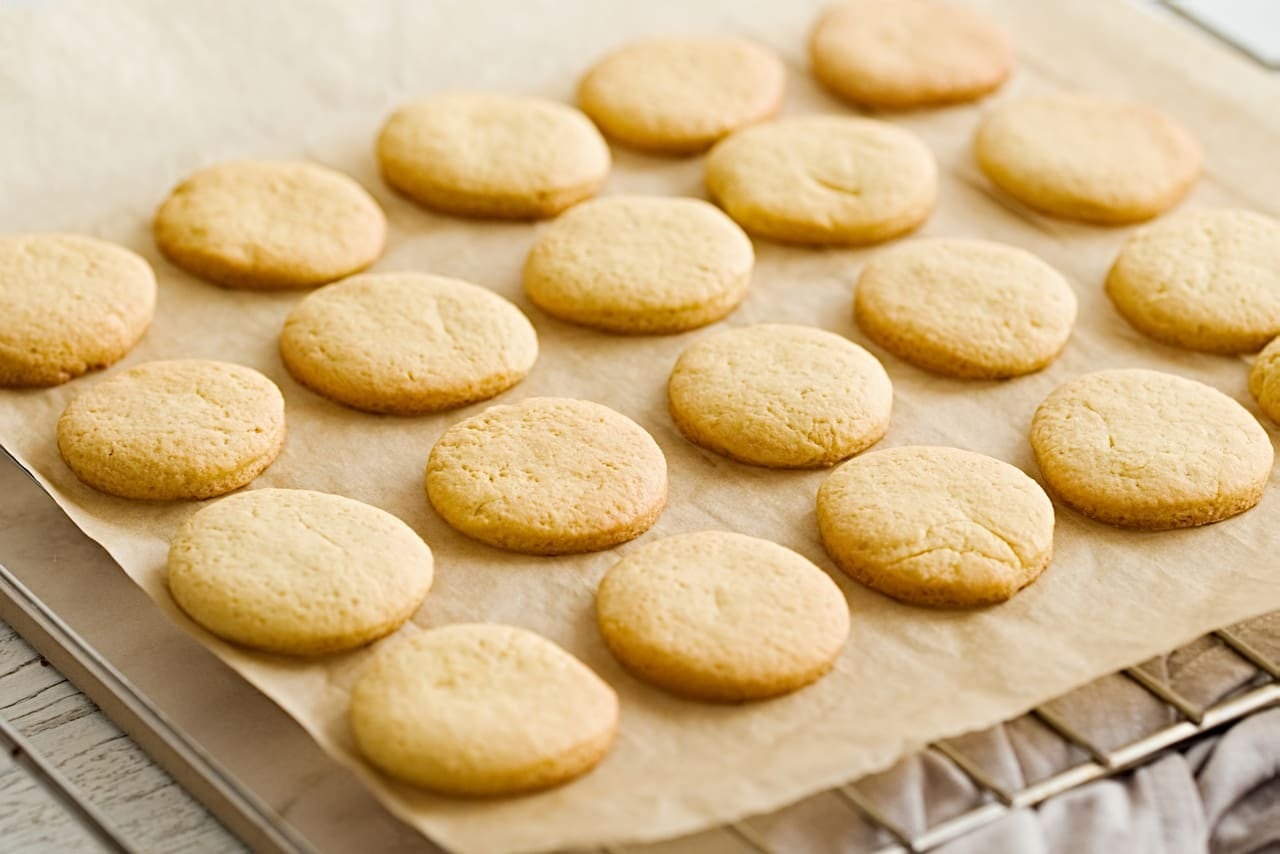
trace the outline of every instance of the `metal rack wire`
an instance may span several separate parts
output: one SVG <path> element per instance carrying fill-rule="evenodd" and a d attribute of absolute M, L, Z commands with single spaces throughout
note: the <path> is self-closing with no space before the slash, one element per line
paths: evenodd
<path fill-rule="evenodd" d="M 970 809 L 915 834 L 899 824 L 854 782 L 828 791 L 891 842 L 868 850 L 866 854 L 922 854 L 973 832 L 1017 809 L 1034 807 L 1057 795 L 1143 764 L 1161 752 L 1273 705 L 1280 705 L 1280 666 L 1233 629 L 1222 629 L 1210 636 L 1256 671 L 1244 689 L 1210 705 L 1203 707 L 1140 667 L 1129 667 L 1119 674 L 1174 713 L 1174 722 L 1117 747 L 1104 747 L 1064 716 L 1046 704 L 1027 713 L 1067 744 L 1077 748 L 1087 758 L 1033 783 L 1017 788 L 1007 787 L 980 762 L 948 740 L 931 743 L 925 750 L 945 759 L 980 792 L 980 802 Z M 729 835 L 741 851 L 774 854 L 775 850 L 764 834 L 753 826 L 751 818 L 723 825 L 719 832 Z M 625 854 L 627 847 L 601 849 L 609 854 Z"/>

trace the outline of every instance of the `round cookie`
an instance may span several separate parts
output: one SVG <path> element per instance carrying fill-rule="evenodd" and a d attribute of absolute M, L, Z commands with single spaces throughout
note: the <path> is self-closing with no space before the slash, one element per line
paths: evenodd
<path fill-rule="evenodd" d="M 334 281 L 369 267 L 382 253 L 386 239 L 386 221 L 380 206 L 360 184 L 342 173 L 311 163 L 288 161 L 239 161 L 219 164 L 196 173 L 177 186 L 159 209 L 153 222 L 156 245 L 174 264 L 202 278 L 226 287 L 253 290 L 306 288 Z"/>
<path fill-rule="evenodd" d="M 1280 333 L 1280 221 L 1243 210 L 1205 210 L 1176 215 L 1138 231 L 1125 243 L 1107 278 L 1106 291 L 1119 312 L 1137 330 L 1164 343 L 1195 350 L 1219 353 L 1255 352 Z"/>
<path fill-rule="evenodd" d="M 350 722 L 359 751 L 382 771 L 400 780 L 446 795 L 479 796 L 511 795 L 552 787 L 588 772 L 607 754 L 616 737 L 620 707 L 615 691 L 576 658 L 541 636 L 516 627 L 488 624 L 458 624 L 427 631 L 380 650 L 359 677 L 351 693 Z"/>
<path fill-rule="evenodd" d="M 669 154 L 687 154 L 701 152 L 732 131 L 770 118 L 780 108 L 786 80 L 785 66 L 773 51 L 744 38 L 721 36 L 654 38 L 633 42 L 608 55 L 589 70 L 580 83 L 577 98 L 582 109 L 611 140 L 645 151 Z"/>
<path fill-rule="evenodd" d="M 316 291 L 296 306 L 286 319 L 280 338 L 280 352 L 287 370 L 302 384 L 335 401 L 366 411 L 410 415 L 447 409 L 486 399 L 512 387 L 527 375 L 539 354 L 535 328 L 517 307 L 491 291 L 456 279 L 412 273 L 359 275 Z"/>
<path fill-rule="evenodd" d="M 1097 372 L 1078 377 L 1054 390 L 1036 410 L 1030 436 L 1032 448 L 1049 489 L 1064 503 L 1087 516 L 1114 525 L 1155 530 L 1190 527 L 1219 521 L 1248 510 L 1260 499 L 1272 468 L 1273 450 L 1268 435 L 1246 409 L 1214 388 L 1182 377 L 1149 370 L 1128 369 Z"/>
<path fill-rule="evenodd" d="M 612 196 L 584 203 L 558 218 L 534 243 L 524 266 L 525 293 L 539 308 L 562 320 L 609 332 L 636 334 L 662 334 L 679 332 L 709 324 L 726 316 L 742 301 L 748 287 L 754 260 L 753 245 L 741 229 L 720 211 L 704 201 L 685 198 Z"/>
<path fill-rule="evenodd" d="M 1005 101 L 982 118 L 975 139 L 975 153 L 980 167 L 995 184 L 1026 205 L 1050 215 L 1100 224 L 1123 224 L 1147 220 L 1171 208 L 1184 197 L 1200 173 L 1202 156 L 1198 144 L 1183 127 L 1159 110 L 1145 105 L 1081 94 L 1057 93 Z"/>
<path fill-rule="evenodd" d="M 982 14 L 970 8 L 932 0 L 847 0 L 828 9 L 819 19 L 809 42 L 810 61 L 815 78 L 832 93 L 854 104 L 874 108 L 905 109 L 976 100 L 1002 86 L 1014 65 L 1014 52 L 1008 36 Z"/>
<path fill-rule="evenodd" d="M 1037 579 L 1051 562 L 1055 511 L 1048 497 L 1036 482 L 1012 465 L 984 455 L 949 447 L 907 446 L 865 454 L 835 469 L 821 485 L 817 500 L 818 525 L 827 551 L 841 569 L 864 585 L 905 603 L 937 607 L 973 607 L 1003 602 Z"/>
<path fill-rule="evenodd" d="M 762 238 L 805 244 L 868 244 L 887 240 L 915 229 L 929 217 L 937 198 L 937 165 L 929 149 L 912 133 L 887 123 L 869 119 L 829 116 L 812 116 L 786 119 L 740 131 L 717 144 L 707 157 L 706 184 L 711 195 L 747 232 Z"/>
<path fill-rule="evenodd" d="M 1280 338 L 1277 338 L 1264 348 L 1252 365 L 1248 383 L 1250 392 L 1265 414 L 1273 420 L 1280 424 Z"/>
<path fill-rule="evenodd" d="M 667 384 L 670 414 L 683 436 L 698 445 L 744 463 L 777 468 L 808 468 L 829 466 L 880 441 L 888 428 L 892 406 L 892 384 L 881 363 L 863 348 L 838 335 L 812 327 L 766 323 L 727 331 L 693 344 L 678 359 Z"/>
<path fill-rule="evenodd" d="M 431 449 L 424 482 L 430 503 L 445 521 L 467 536 L 496 547 L 531 554 L 556 554 L 598 551 L 635 538 L 652 526 L 665 506 L 667 490 L 666 461 L 659 447 L 644 429 L 621 414 L 591 401 L 557 398 L 530 398 L 518 404 L 494 406 L 449 428 Z"/>
<path fill-rule="evenodd" d="M 595 195 L 606 179 L 612 162 L 607 145 L 591 121 L 573 107 L 538 98 L 479 93 L 439 94 L 401 108 L 386 122 L 377 140 L 377 155 L 384 178 L 393 188 L 427 208 L 461 216 L 515 219 L 533 219 L 553 216 L 578 202 Z"/>
<path fill-rule="evenodd" d="M 0 387 L 43 387 L 57 385 L 112 364 L 125 356 L 144 335 L 154 315 L 156 279 L 147 261 L 126 249 L 104 241 L 72 234 L 24 234 L 0 236 Z"/>
<path fill-rule="evenodd" d="M 1067 342 L 1078 311 L 1075 294 L 1063 276 L 1030 252 L 997 243 L 965 239 L 931 239 L 914 241 L 877 253 L 862 270 L 856 286 L 854 317 L 869 338 L 895 355 L 925 370 L 952 377 L 994 379 L 1018 376 L 1040 370 L 1055 359 Z"/>
<path fill-rule="evenodd" d="M 285 439 L 284 400 L 278 388 L 266 377 L 247 367 L 217 361 L 181 360 L 148 362 L 96 384 L 72 399 L 57 422 L 57 443 L 63 459 L 80 480 L 100 491 L 128 498 L 163 500 L 211 498 L 250 483 L 277 458 Z"/>
<path fill-rule="evenodd" d="M 773 542 L 733 533 L 706 531 L 668 537 L 639 547 L 613 566 L 600 583 L 596 600 L 597 623 L 608 648 L 636 677 L 680 696 L 718 702 L 735 702 L 764 699 L 788 693 L 814 682 L 831 669 L 849 634 L 850 617 L 844 595 L 828 575 L 804 557 Z"/>
<path fill-rule="evenodd" d="M 198 624 L 225 640 L 266 652 L 310 656 L 341 652 L 359 647 L 398 629 L 420 607 L 433 581 L 432 551 L 413 530 L 395 516 L 369 505 L 337 495 L 294 489 L 258 489 L 228 497 L 200 509 L 185 522 L 170 544 L 167 578 L 169 590 L 180 608 Z"/>

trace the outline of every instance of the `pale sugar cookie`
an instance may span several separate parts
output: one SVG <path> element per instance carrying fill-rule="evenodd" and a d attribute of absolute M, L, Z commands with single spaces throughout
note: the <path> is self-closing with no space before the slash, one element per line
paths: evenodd
<path fill-rule="evenodd" d="M 537 335 L 525 315 L 508 301 L 486 289 L 459 280 L 416 273 L 360 275 L 320 289 L 299 303 L 286 319 L 280 338 L 280 352 L 286 367 L 299 382 L 331 399 L 362 410 L 410 415 L 451 408 L 491 397 L 517 384 L 531 369 L 538 355 Z"/>
<path fill-rule="evenodd" d="M 337 280 L 370 266 L 382 253 L 386 238 L 386 220 L 381 208 L 362 186 L 342 173 L 311 163 L 288 161 L 239 161 L 219 164 L 198 172 L 178 185 L 158 210 L 153 226 L 157 246 L 174 264 L 202 278 L 227 287 L 256 290 L 306 288 Z"/>
<path fill-rule="evenodd" d="M 552 222 L 532 247 L 524 267 L 524 289 L 532 301 L 543 310 L 560 319 L 609 332 L 639 334 L 674 333 L 709 324 L 724 317 L 738 305 L 747 291 L 754 262 L 753 245 L 741 229 L 718 209 L 703 201 L 684 198 L 612 196 L 582 204 Z"/>
<path fill-rule="evenodd" d="M 224 498 L 197 511 L 184 524 L 170 544 L 167 577 L 170 592 L 183 611 L 209 631 L 230 642 L 269 652 L 311 656 L 350 650 L 397 630 L 418 608 L 428 593 L 433 577 L 432 552 L 419 536 L 398 518 L 375 507 L 337 495 L 294 489 L 258 489 Z"/>
<path fill-rule="evenodd" d="M 1280 338 L 1277 338 L 1264 348 L 1252 365 L 1248 382 L 1250 392 L 1264 413 L 1274 421 L 1280 424 Z"/>
<path fill-rule="evenodd" d="M 1058 93 L 1023 97 L 1001 103 L 983 117 L 975 139 L 975 153 L 980 167 L 995 184 L 1028 206 L 1051 215 L 1100 224 L 1123 224 L 1151 219 L 1175 205 L 1185 196 L 1201 171 L 1202 154 L 1197 143 L 1185 129 L 1166 114 L 1150 106 L 1084 94 Z"/>
<path fill-rule="evenodd" d="M 845 0 L 827 10 L 819 19 L 810 38 L 809 53 L 814 76 L 829 90 L 851 103 L 875 108 L 904 109 L 976 100 L 1000 87 L 1008 77 L 1014 64 L 1013 48 L 1006 34 L 976 9 L 933 0 Z"/>
<path fill-rule="evenodd" d="M 148 263 L 131 251 L 104 241 L 72 234 L 21 234 L 0 236 L 0 387 L 39 387 L 56 385 L 112 364 L 125 356 L 141 339 L 153 318 L 157 281 Z"/>
<path fill-rule="evenodd" d="M 1205 210 L 1179 214 L 1141 229 L 1125 243 L 1106 280 L 1106 291 L 1121 315 L 1137 330 L 1164 343 L 1195 350 L 1220 353 L 1256 352 L 1280 332 L 1280 221 L 1244 210 Z"/>
<path fill-rule="evenodd" d="M 708 155 L 705 180 L 711 196 L 748 232 L 759 237 L 804 244 L 868 244 L 887 240 L 915 229 L 927 219 L 936 204 L 938 168 L 930 150 L 911 132 L 884 122 L 850 117 L 807 116 L 785 119 L 739 131 L 717 144 Z"/>
<path fill-rule="evenodd" d="M 1155 371 L 1131 369 L 1105 371 L 1083 375 L 1059 387 L 1038 407 L 1031 426 L 1031 445 L 1047 485 L 1062 502 L 1088 516 L 1114 525 L 1150 529 L 1184 528 L 1216 522 L 1248 510 L 1259 501 L 1268 480 L 1274 456 L 1270 438 L 1250 413 L 1223 393 L 1193 380 Z"/>
<path fill-rule="evenodd" d="M 1039 370 L 1051 363 L 1065 346 L 1076 317 L 1077 301 L 1072 288 L 1060 273 L 1029 252 L 1003 244 L 967 239 L 916 240 L 882 251 L 871 258 L 858 278 L 855 294 L 855 319 L 869 338 L 898 357 L 934 373 L 961 378 L 997 379 L 1018 376 Z"/>
<path fill-rule="evenodd" d="M 623 665 L 639 678 L 680 696 L 719 702 L 755 701 L 788 693 L 816 681 L 832 667 L 849 634 L 850 617 L 844 595 L 828 575 L 804 557 L 773 542 L 729 532 L 707 531 L 666 537 L 631 550 L 603 577 L 596 596 L 597 622 L 606 644 Z"/>
<path fill-rule="evenodd" d="M 162 500 L 207 498 L 229 492 L 252 481 L 277 458 L 285 439 L 284 400 L 278 388 L 267 377 L 248 367 L 216 361 L 182 360 L 149 362 L 92 385 L 69 402 L 57 424 L 58 451 L 76 476 L 92 487 L 121 497 Z"/>
<path fill-rule="evenodd" d="M 817 502 L 818 525 L 827 551 L 840 568 L 864 585 L 906 603 L 939 607 L 972 607 L 1003 602 L 1037 579 L 1050 563 L 1053 549 L 1054 511 L 1051 502 L 1039 485 L 1019 469 L 1000 460 L 957 448 L 908 446 L 867 453 L 835 469 L 820 486 Z"/>
<path fill-rule="evenodd" d="M 777 468 L 803 468 L 829 466 L 870 446 L 882 438 L 889 426 L 893 395 L 890 379 L 877 359 L 860 346 L 836 334 L 811 327 L 765 323 L 727 331 L 695 343 L 680 356 L 669 378 L 668 391 L 670 412 L 677 427 L 691 442 L 742 462 Z"/>
<path fill-rule="evenodd" d="M 558 554 L 602 550 L 640 535 L 656 521 L 666 503 L 667 477 L 665 457 L 650 435 L 635 422 L 600 404 L 582 400 L 555 398 L 531 398 L 514 405 L 494 406 L 447 429 L 432 449 L 426 471 L 425 484 L 429 501 L 446 522 L 469 537 L 500 548 L 534 554 Z"/>
<path fill-rule="evenodd" d="M 602 759 L 615 742 L 620 708 L 615 692 L 590 669 L 555 644 L 529 631 L 503 625 L 459 624 L 427 631 L 380 649 L 359 678 L 351 694 L 350 722 L 358 750 L 373 764 L 394 778 L 447 795 L 494 796 L 517 794 L 551 787 L 586 773 Z"/>
<path fill-rule="evenodd" d="M 578 98 L 581 107 L 610 139 L 635 148 L 658 153 L 681 154 L 700 152 L 733 130 L 765 120 L 779 110 L 787 77 L 782 61 L 772 51 L 747 39 L 725 36 L 653 38 L 630 43 L 608 55 L 588 71 L 579 85 Z"/>
<path fill-rule="evenodd" d="M 595 194 L 605 182 L 611 162 L 608 146 L 588 118 L 570 106 L 539 98 L 480 93 L 449 93 L 432 96 L 401 108 L 386 122 L 377 140 L 377 155 L 384 178 L 393 188 L 426 207 L 451 214 L 510 219 L 548 218 Z"/>

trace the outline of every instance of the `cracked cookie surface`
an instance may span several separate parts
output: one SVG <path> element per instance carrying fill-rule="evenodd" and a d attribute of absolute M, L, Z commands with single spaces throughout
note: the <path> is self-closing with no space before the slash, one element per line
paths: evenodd
<path fill-rule="evenodd" d="M 676 425 L 691 442 L 741 462 L 777 468 L 811 468 L 829 466 L 876 443 L 888 429 L 892 406 L 892 383 L 880 362 L 862 347 L 834 333 L 798 325 L 764 324 L 729 330 L 691 345 L 678 359 L 668 381 L 669 410 Z"/>
<path fill-rule="evenodd" d="M 63 459 L 80 480 L 101 491 L 128 498 L 166 500 L 207 498 L 229 492 L 252 481 L 277 458 L 285 439 L 284 401 L 279 389 L 263 374 L 242 365 L 202 360 L 151 361 L 99 382 L 72 399 L 56 424 L 58 447 Z"/>
<path fill-rule="evenodd" d="M 538 355 L 537 336 L 531 323 L 515 305 L 484 288 L 455 279 L 414 273 L 360 275 L 320 289 L 299 303 L 287 317 L 280 338 L 280 352 L 286 368 L 299 382 L 330 399 L 366 411 L 411 415 L 451 408 L 489 398 L 514 386 L 529 373 Z"/>
<path fill-rule="evenodd" d="M 669 334 L 707 325 L 728 315 L 746 295 L 755 256 L 749 237 L 719 209 L 701 200 L 663 197 L 611 196 L 581 204 L 558 218 L 535 242 L 524 265 L 524 289 L 531 300 L 545 312 L 569 322 L 609 332 L 637 334 Z"/>
<path fill-rule="evenodd" d="M 101 240 L 72 234 L 20 234 L 0 237 L 0 387 L 44 387 L 60 384 L 122 359 L 144 335 L 152 320 L 156 296 L 156 279 L 145 259 L 122 247 Z"/>
<path fill-rule="evenodd" d="M 1267 433 L 1244 407 L 1215 389 L 1186 378 L 1149 370 L 1131 369 L 1088 373 L 1059 387 L 1036 409 L 1031 428 L 1031 445 L 1047 485 L 1059 500 L 1089 517 L 1115 525 L 1148 529 L 1184 528 L 1216 522 L 1247 510 L 1257 503 L 1266 487 L 1273 461 L 1273 449 Z"/>
<path fill-rule="evenodd" d="M 1280 221 L 1249 211 L 1224 209 L 1181 213 L 1139 230 L 1125 244 L 1108 274 L 1105 290 L 1118 311 L 1137 330 L 1164 343 L 1195 350 L 1219 353 L 1255 352 L 1280 333 Z"/>
<path fill-rule="evenodd" d="M 920 239 L 878 253 L 864 266 L 855 290 L 855 317 L 862 330 L 877 344 L 902 359 L 934 373 L 961 378 L 1000 379 L 1038 371 L 1055 359 L 1066 343 L 1076 318 L 1078 300 L 1064 276 L 1027 251 L 993 242 L 964 239 Z"/>
<path fill-rule="evenodd" d="M 867 453 L 835 469 L 820 486 L 817 502 L 818 526 L 827 551 L 838 566 L 860 583 L 903 602 L 936 607 L 973 607 L 1003 602 L 1037 579 L 1050 563 L 1053 549 L 1054 509 L 1043 489 L 1017 467 L 981 454 L 949 447 L 908 446 Z"/>
<path fill-rule="evenodd" d="M 230 288 L 257 290 L 306 288 L 334 281 L 369 267 L 382 253 L 386 239 L 386 220 L 381 208 L 368 192 L 349 176 L 316 164 L 293 161 L 236 161 L 214 165 L 190 176 L 173 190 L 155 215 L 154 234 L 158 247 L 174 264 L 202 278 Z"/>
<path fill-rule="evenodd" d="M 781 120 L 739 131 L 717 144 L 707 156 L 706 183 L 711 196 L 749 233 L 763 238 L 805 244 L 855 245 L 882 242 L 912 230 L 925 221 L 933 210 L 937 195 L 937 166 L 931 151 L 913 133 L 883 121 L 833 116 L 809 116 Z"/>
<path fill-rule="evenodd" d="M 723 531 L 705 531 L 667 537 L 628 551 L 600 582 L 596 600 L 597 623 L 607 646 L 625 667 L 639 678 L 678 695 L 717 702 L 757 700 L 789 693 L 817 680 L 831 669 L 849 634 L 850 616 L 843 594 L 828 575 L 804 557 L 771 541 Z"/>
<path fill-rule="evenodd" d="M 494 406 L 447 429 L 431 450 L 424 480 L 429 501 L 444 520 L 467 536 L 496 547 L 530 554 L 555 554 L 596 551 L 630 540 L 647 530 L 656 521 L 666 503 L 667 473 L 665 457 L 653 438 L 635 422 L 606 406 L 583 400 L 560 398 L 529 398 L 517 404 Z"/>
<path fill-rule="evenodd" d="M 482 796 L 512 795 L 551 787 L 587 772 L 605 756 L 616 739 L 619 715 L 617 694 L 583 663 L 547 639 L 520 628 L 489 624 L 457 624 L 427 631 L 380 649 L 359 676 L 351 693 L 350 722 L 356 744 L 366 759 L 397 779 L 447 795 Z"/>
<path fill-rule="evenodd" d="M 267 488 L 245 492 L 219 500 L 197 511 L 185 522 L 170 544 L 167 568 L 168 589 L 184 612 L 207 630 L 230 642 L 273 653 L 313 656 L 351 650 L 395 631 L 417 610 L 428 593 L 433 577 L 433 555 L 425 542 L 400 519 L 378 508 L 341 496 L 305 490 Z"/>

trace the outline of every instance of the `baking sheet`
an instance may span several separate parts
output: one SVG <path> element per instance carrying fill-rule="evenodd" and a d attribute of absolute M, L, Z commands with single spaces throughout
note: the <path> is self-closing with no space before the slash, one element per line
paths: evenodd
<path fill-rule="evenodd" d="M 1185 642 L 1208 629 L 1280 607 L 1274 560 L 1280 536 L 1274 488 L 1250 514 L 1201 530 L 1151 534 L 1113 530 L 1059 509 L 1055 564 L 1039 582 L 1006 605 L 975 613 L 937 613 L 901 606 L 843 580 L 822 552 L 812 505 L 822 472 L 774 472 L 740 466 L 688 445 L 665 413 L 665 377 L 680 350 L 717 328 L 668 338 L 615 338 L 567 326 L 535 312 L 520 293 L 519 270 L 538 225 L 477 223 L 430 215 L 397 198 L 379 182 L 370 151 L 386 112 L 413 95 L 450 88 L 494 88 L 570 98 L 577 75 L 603 50 L 640 34 L 676 31 L 736 32 L 774 45 L 793 67 L 786 113 L 845 112 L 802 75 L 804 37 L 818 3 L 701 5 L 606 2 L 311 4 L 303 12 L 285 0 L 204 4 L 187 2 L 55 3 L 0 12 L 0 230 L 83 230 L 139 250 L 155 265 L 161 285 L 156 323 L 143 344 L 116 370 L 154 358 L 209 357 L 251 364 L 282 385 L 288 405 L 289 439 L 283 456 L 254 484 L 336 491 L 390 509 L 422 533 L 438 555 L 437 585 L 414 621 L 421 626 L 487 619 L 527 626 L 568 647 L 617 687 L 623 699 L 623 731 L 615 751 L 590 776 L 551 792 L 498 802 L 451 801 L 386 782 L 354 760 L 344 715 L 348 688 L 368 651 L 307 663 L 243 653 L 207 637 L 177 613 L 162 584 L 167 539 L 194 505 L 128 502 L 83 488 L 58 459 L 52 426 L 69 397 L 96 377 L 44 392 L 0 392 L 0 441 L 34 473 L 79 526 L 103 545 L 156 602 L 304 725 L 337 760 L 353 764 L 393 812 L 458 851 L 528 850 L 664 837 L 765 810 L 887 765 L 906 750 L 938 737 L 992 724 L 1109 671 Z M 239 294 L 201 283 L 163 262 L 148 238 L 151 213 L 170 187 L 190 171 L 221 158 L 305 156 L 347 171 L 370 187 L 388 211 L 392 237 L 378 271 L 417 269 L 471 279 L 513 299 L 532 315 L 543 350 L 531 377 L 501 400 L 548 394 L 592 398 L 633 417 L 653 433 L 670 461 L 671 503 L 649 538 L 704 528 L 731 528 L 785 543 L 834 573 L 848 596 L 855 621 L 850 643 L 834 673 L 812 688 L 769 703 L 726 708 L 675 700 L 632 680 L 611 660 L 593 629 L 592 592 L 615 553 L 548 559 L 505 554 L 464 540 L 430 512 L 420 480 L 430 444 L 448 425 L 483 408 L 413 419 L 363 415 L 326 402 L 291 382 L 276 356 L 275 335 L 299 294 Z M 1245 360 L 1178 352 L 1140 339 L 1109 309 L 1100 282 L 1126 231 L 1057 223 L 1018 210 L 990 196 L 967 151 L 977 107 L 894 116 L 923 137 L 938 155 L 944 178 L 939 208 L 922 233 L 996 238 L 1033 250 L 1068 275 L 1080 296 L 1081 320 L 1064 357 L 1042 374 L 999 384 L 936 379 L 885 355 L 896 393 L 894 421 L 883 445 L 949 443 L 1006 459 L 1036 474 L 1024 436 L 1036 403 L 1062 380 L 1100 367 L 1147 366 L 1206 380 L 1249 406 Z M 1010 92 L 1074 85 L 1151 100 L 1186 121 L 1206 146 L 1208 171 L 1188 204 L 1245 206 L 1276 215 L 1279 87 L 1243 64 L 1172 26 L 1106 0 L 1033 4 L 994 0 L 986 5 L 1014 32 L 1023 60 Z M 870 250 L 811 250 L 760 244 L 753 290 L 727 326 L 768 320 L 813 324 L 866 343 L 851 321 L 851 284 Z M 702 195 L 700 159 L 667 160 L 619 152 L 607 191 Z"/>

